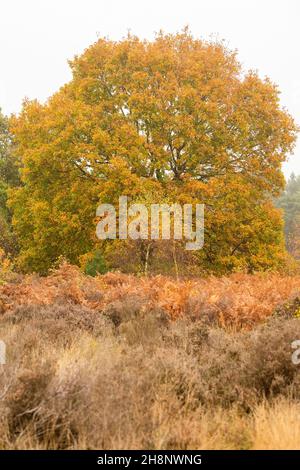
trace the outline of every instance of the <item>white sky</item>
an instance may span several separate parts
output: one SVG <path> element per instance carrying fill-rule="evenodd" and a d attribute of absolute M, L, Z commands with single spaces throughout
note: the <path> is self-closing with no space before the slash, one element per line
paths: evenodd
<path fill-rule="evenodd" d="M 128 30 L 142 38 L 153 38 L 154 32 L 162 29 L 167 32 L 176 32 L 188 24 L 194 36 L 207 38 L 212 35 L 226 40 L 228 47 L 239 50 L 239 59 L 246 68 L 258 69 L 262 77 L 266 75 L 279 85 L 282 92 L 282 102 L 300 125 L 300 0 L 116 0 L 0 0 L 0 106 L 5 114 L 19 111 L 24 97 L 35 98 L 43 101 L 72 77 L 66 60 L 80 53 L 100 36 L 108 36 L 113 39 L 119 39 L 126 35 Z M 289 175 L 292 170 L 300 175 L 300 139 L 294 155 L 285 166 L 285 174 Z"/>

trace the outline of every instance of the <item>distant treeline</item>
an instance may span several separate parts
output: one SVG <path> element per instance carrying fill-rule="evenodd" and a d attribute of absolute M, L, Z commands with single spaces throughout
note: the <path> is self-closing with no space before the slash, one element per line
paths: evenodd
<path fill-rule="evenodd" d="M 278 207 L 284 210 L 285 233 L 286 247 L 289 252 L 298 260 L 300 259 L 300 176 L 298 175 L 292 174 L 289 179 L 283 193 L 276 202 Z"/>

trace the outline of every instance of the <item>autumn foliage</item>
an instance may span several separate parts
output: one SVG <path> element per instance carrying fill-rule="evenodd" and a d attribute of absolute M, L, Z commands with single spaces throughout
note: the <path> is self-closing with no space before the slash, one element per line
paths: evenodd
<path fill-rule="evenodd" d="M 293 147 L 297 128 L 287 112 L 280 107 L 278 89 L 269 79 L 261 80 L 257 73 L 243 71 L 234 52 L 227 49 L 223 43 L 206 42 L 194 39 L 187 30 L 177 35 L 158 34 L 154 42 L 142 41 L 132 35 L 119 42 L 101 39 L 70 63 L 73 75 L 72 80 L 51 97 L 45 105 L 26 101 L 20 115 L 12 118 L 10 128 L 14 137 L 15 151 L 20 161 L 22 185 L 10 191 L 10 207 L 13 212 L 13 222 L 20 244 L 18 266 L 25 271 L 46 272 L 61 255 L 74 264 L 82 264 L 82 260 L 90 259 L 100 250 L 107 267 L 138 273 L 143 271 L 145 246 L 125 242 L 101 243 L 95 238 L 95 211 L 99 203 L 106 202 L 117 205 L 119 195 L 127 195 L 132 202 L 153 203 L 205 203 L 205 248 L 187 260 L 180 243 L 175 247 L 179 274 L 225 273 L 235 271 L 258 271 L 278 268 L 285 262 L 281 212 L 274 208 L 271 198 L 284 186 L 281 165 Z M 171 241 L 169 246 L 157 244 L 150 249 L 149 273 L 173 273 L 174 249 Z"/>
<path fill-rule="evenodd" d="M 280 106 L 279 91 L 269 78 L 261 79 L 256 72 L 243 70 L 235 53 L 222 43 L 196 40 L 187 29 L 177 34 L 158 33 L 154 41 L 143 41 L 131 35 L 118 42 L 102 38 L 70 62 L 73 78 L 44 104 L 25 100 L 21 113 L 8 119 L 0 114 L 0 339 L 7 350 L 5 365 L 0 364 L 0 449 L 227 449 L 300 448 L 299 404 L 300 369 L 291 359 L 291 343 L 300 337 L 300 277 L 296 259 L 287 256 L 286 248 L 299 259 L 299 179 L 292 178 L 281 198 L 274 203 L 285 185 L 281 167 L 294 146 L 297 128 L 291 116 Z M 188 252 L 183 240 L 107 240 L 96 239 L 96 209 L 102 202 L 118 206 L 119 196 L 128 196 L 128 203 L 157 204 L 205 204 L 205 237 L 203 249 Z"/>
<path fill-rule="evenodd" d="M 167 321 L 184 318 L 194 321 L 201 320 L 217 325 L 236 329 L 249 328 L 271 316 L 278 308 L 300 295 L 300 276 L 282 276 L 274 274 L 259 274 L 255 275 L 235 274 L 228 277 L 210 277 L 205 279 L 177 281 L 167 277 L 157 276 L 148 278 L 132 276 L 119 273 L 111 273 L 93 278 L 82 274 L 76 267 L 64 263 L 48 277 L 27 276 L 0 287 L 0 312 L 3 314 L 14 310 L 18 305 L 42 307 L 58 302 L 75 305 L 88 309 L 94 319 L 100 315 L 108 316 L 118 324 L 136 315 L 159 316 Z"/>

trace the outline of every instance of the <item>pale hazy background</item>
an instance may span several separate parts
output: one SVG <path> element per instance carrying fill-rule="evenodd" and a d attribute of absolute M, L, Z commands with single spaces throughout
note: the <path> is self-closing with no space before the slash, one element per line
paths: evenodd
<path fill-rule="evenodd" d="M 1 0 L 0 11 L 0 106 L 6 114 L 19 111 L 24 97 L 44 100 L 71 78 L 67 60 L 80 53 L 100 36 L 108 36 L 112 39 L 119 39 L 126 35 L 128 30 L 142 38 L 153 38 L 155 32 L 162 29 L 168 32 L 175 32 L 188 25 L 195 36 L 204 38 L 215 37 L 226 40 L 228 47 L 239 50 L 239 58 L 245 68 L 257 69 L 262 77 L 268 76 L 279 85 L 282 92 L 282 102 L 300 125 L 300 30 L 299 26 L 300 8 L 300 0 L 108 0 Z M 300 142 L 295 153 L 284 167 L 287 176 L 293 171 L 300 174 Z"/>

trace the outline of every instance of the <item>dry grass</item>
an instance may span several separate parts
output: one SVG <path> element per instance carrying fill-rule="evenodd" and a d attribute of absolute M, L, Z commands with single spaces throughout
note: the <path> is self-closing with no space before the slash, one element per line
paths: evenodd
<path fill-rule="evenodd" d="M 281 306 L 288 302 L 290 311 L 300 285 L 299 278 L 268 276 L 232 276 L 228 278 L 176 282 L 160 277 L 141 279 L 114 273 L 94 279 L 82 276 L 76 268 L 65 265 L 48 278 L 28 277 L 15 283 L 1 287 L 2 316 L 0 322 L 0 338 L 7 343 L 7 364 L 0 368 L 0 449 L 134 449 L 263 449 L 300 448 L 299 406 L 300 386 L 300 367 L 291 363 L 291 341 L 300 338 L 300 320 L 281 314 L 288 310 Z M 271 315 L 274 310 L 281 312 L 278 318 Z"/>
<path fill-rule="evenodd" d="M 254 413 L 252 429 L 253 444 L 253 448 L 259 450 L 300 450 L 300 403 L 291 402 L 286 400 L 280 400 L 270 405 L 265 403 L 256 408 Z"/>

